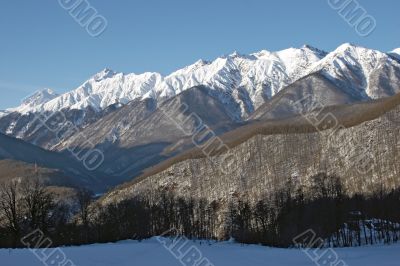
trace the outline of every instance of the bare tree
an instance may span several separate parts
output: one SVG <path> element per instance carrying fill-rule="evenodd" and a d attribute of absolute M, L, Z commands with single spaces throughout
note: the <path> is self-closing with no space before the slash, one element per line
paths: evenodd
<path fill-rule="evenodd" d="M 50 225 L 51 221 L 51 213 L 55 206 L 53 196 L 37 178 L 24 182 L 21 190 L 22 194 L 21 199 L 25 210 L 30 229 L 36 229 L 40 228 L 44 231 L 46 231 Z"/>
<path fill-rule="evenodd" d="M 86 189 L 79 189 L 76 194 L 76 197 L 79 209 L 79 215 L 83 225 L 87 226 L 89 222 L 90 210 L 90 206 L 93 200 L 93 193 L 90 191 Z"/>
<path fill-rule="evenodd" d="M 91 204 L 93 200 L 93 193 L 90 191 L 86 189 L 79 189 L 76 194 L 76 201 L 78 205 L 78 209 L 79 211 L 78 216 L 80 220 L 82 223 L 84 230 L 84 235 L 85 241 L 88 241 L 88 238 L 90 226 L 90 218 L 92 207 L 91 209 Z"/>
<path fill-rule="evenodd" d="M 2 183 L 0 186 L 0 218 L 4 217 L 5 222 L 5 226 L 10 230 L 14 237 L 14 245 L 16 245 L 16 241 L 19 236 L 21 231 L 22 213 L 22 209 L 20 201 L 18 198 L 19 182 L 18 180 L 13 180 L 6 183 Z"/>

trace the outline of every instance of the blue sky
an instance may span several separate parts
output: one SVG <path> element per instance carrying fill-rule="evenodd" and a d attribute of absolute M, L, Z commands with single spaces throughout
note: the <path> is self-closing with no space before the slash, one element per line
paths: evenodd
<path fill-rule="evenodd" d="M 108 26 L 105 32 L 97 38 L 92 37 L 62 8 L 57 0 L 13 0 L 1 2 L 0 14 L 0 109 L 11 107 L 19 104 L 21 99 L 38 89 L 49 87 L 61 92 L 73 89 L 95 73 L 106 67 L 119 71 L 140 73 L 147 71 L 155 71 L 166 74 L 200 59 L 213 59 L 221 55 L 228 54 L 236 50 L 241 53 L 249 53 L 263 49 L 276 50 L 308 44 L 330 51 L 345 41 L 384 51 L 388 51 L 400 46 L 399 23 L 400 0 L 357 0 L 377 22 L 376 30 L 367 37 L 360 37 L 328 4 L 327 0 L 277 0 L 273 1 L 261 0 L 204 0 L 200 1 L 184 0 L 89 0 L 90 4 L 107 19 Z"/>

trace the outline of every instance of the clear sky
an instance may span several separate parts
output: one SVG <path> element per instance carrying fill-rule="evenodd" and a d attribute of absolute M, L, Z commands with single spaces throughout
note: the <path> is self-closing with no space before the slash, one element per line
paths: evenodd
<path fill-rule="evenodd" d="M 248 53 L 264 49 L 273 51 L 291 47 L 298 47 L 307 44 L 329 51 L 345 42 L 349 42 L 384 51 L 392 50 L 400 46 L 400 0 L 357 0 L 377 22 L 376 30 L 367 37 L 360 37 L 328 4 L 328 0 L 197 0 L 88 0 L 107 21 L 108 26 L 105 32 L 98 37 L 92 37 L 62 8 L 57 0 L 2 0 L 0 10 L 0 109 L 11 107 L 19 104 L 21 99 L 38 89 L 48 87 L 60 92 L 74 89 L 89 77 L 106 67 L 112 68 L 116 71 L 140 73 L 147 71 L 155 71 L 165 74 L 192 63 L 201 58 L 208 60 L 233 52 Z"/>

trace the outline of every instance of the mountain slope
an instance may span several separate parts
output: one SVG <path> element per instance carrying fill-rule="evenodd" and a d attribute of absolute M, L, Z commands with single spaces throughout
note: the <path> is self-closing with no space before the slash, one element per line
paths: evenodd
<path fill-rule="evenodd" d="M 316 108 L 344 104 L 348 104 L 364 100 L 361 97 L 357 98 L 348 94 L 339 87 L 331 80 L 319 73 L 313 73 L 293 83 L 281 91 L 274 97 L 267 101 L 250 116 L 249 120 L 256 119 L 280 119 L 294 116 L 312 111 Z M 317 98 L 318 102 L 316 104 L 315 102 Z"/>
<path fill-rule="evenodd" d="M 114 104 L 99 112 L 95 111 L 92 107 L 80 110 L 76 109 L 64 109 L 60 111 L 53 112 L 49 111 L 40 113 L 26 113 L 12 112 L 0 117 L 0 132 L 16 138 L 22 139 L 28 142 L 46 149 L 50 149 L 55 145 L 63 141 L 66 136 L 62 134 L 57 134 L 59 130 L 65 127 L 72 128 L 77 131 L 95 122 L 102 117 L 114 111 L 119 108 L 122 104 Z M 52 125 L 52 130 L 50 130 L 48 125 Z"/>
<path fill-rule="evenodd" d="M 10 180 L 18 178 L 22 180 L 25 179 L 32 179 L 37 177 L 46 184 L 48 185 L 60 187 L 73 187 L 79 185 L 79 184 L 60 170 L 56 169 L 43 168 L 34 164 L 27 163 L 19 161 L 5 159 L 0 161 L 0 182 L 6 182 Z"/>
<path fill-rule="evenodd" d="M 212 158 L 207 158 L 196 148 L 184 154 L 168 160 L 146 171 L 144 175 L 114 190 L 102 199 L 103 203 L 113 202 L 131 197 L 147 191 L 146 194 L 161 188 L 175 191 L 177 195 L 188 196 L 226 201 L 233 196 L 245 197 L 254 200 L 286 184 L 289 177 L 305 185 L 311 176 L 321 172 L 340 177 L 348 193 L 370 193 L 381 186 L 388 188 L 396 188 L 400 183 L 399 177 L 400 169 L 396 166 L 399 159 L 400 94 L 390 98 L 373 102 L 326 108 L 315 112 L 311 117 L 323 117 L 327 114 L 332 114 L 338 119 L 340 127 L 330 124 L 320 125 L 321 133 L 303 117 L 289 118 L 287 120 L 254 122 L 229 132 L 221 137 L 230 148 L 229 157 L 216 153 Z"/>
<path fill-rule="evenodd" d="M 113 176 L 125 180 L 138 174 L 145 169 L 173 155 L 193 147 L 192 136 L 195 132 L 198 137 L 207 130 L 197 130 L 202 126 L 207 126 L 219 134 L 235 127 L 234 119 L 230 116 L 224 105 L 212 96 L 208 94 L 209 90 L 203 86 L 199 86 L 186 91 L 173 98 L 162 103 L 160 107 L 156 109 L 154 100 L 148 99 L 144 101 L 134 101 L 85 128 L 79 133 L 86 138 L 73 136 L 54 148 L 60 151 L 65 151 L 67 147 L 77 147 L 84 150 L 89 149 L 88 142 L 97 143 L 96 148 L 102 150 L 105 155 L 105 161 L 98 170 Z M 206 139 L 201 137 L 203 143 Z"/>
<path fill-rule="evenodd" d="M 23 141 L 0 134 L 0 160 L 11 160 L 23 164 L 29 164 L 31 165 L 36 164 L 40 167 L 49 169 L 53 169 L 54 172 L 59 172 L 66 176 L 70 177 L 67 183 L 71 185 L 93 187 L 91 188 L 99 189 L 102 185 L 96 178 L 97 173 L 92 173 L 87 170 L 77 161 L 64 154 L 48 151 Z M 0 169 L 1 171 L 5 171 L 4 169 Z M 30 174 L 34 175 L 34 171 Z"/>

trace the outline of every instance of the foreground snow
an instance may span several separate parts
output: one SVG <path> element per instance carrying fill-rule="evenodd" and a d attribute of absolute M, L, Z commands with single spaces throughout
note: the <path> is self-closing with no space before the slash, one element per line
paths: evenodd
<path fill-rule="evenodd" d="M 78 266 L 129 266 L 133 265 L 148 266 L 159 266 L 194 265 L 190 263 L 185 263 L 174 257 L 174 255 L 160 243 L 156 238 L 140 242 L 134 241 L 124 241 L 113 244 L 100 244 L 78 247 L 70 247 L 62 249 L 69 261 Z M 277 265 L 281 266 L 292 265 L 301 266 L 316 265 L 302 250 L 269 248 L 255 245 L 244 245 L 229 243 L 219 243 L 209 244 L 197 241 L 197 242 L 188 242 L 186 248 L 197 247 L 203 257 L 216 266 L 240 266 Z M 391 246 L 377 246 L 369 247 L 336 249 L 338 257 L 349 266 L 366 266 L 373 265 L 386 266 L 399 265 L 400 253 L 400 245 L 395 245 Z M 0 265 L 5 266 L 19 266 L 24 265 L 29 266 L 56 265 L 47 260 L 47 264 L 42 262 L 29 249 L 19 250 L 14 250 L 0 249 Z M 319 265 L 331 265 L 321 263 Z M 207 264 L 201 264 L 201 266 L 207 266 Z"/>

